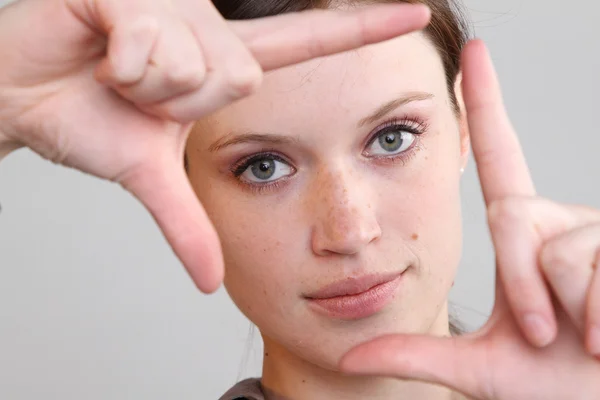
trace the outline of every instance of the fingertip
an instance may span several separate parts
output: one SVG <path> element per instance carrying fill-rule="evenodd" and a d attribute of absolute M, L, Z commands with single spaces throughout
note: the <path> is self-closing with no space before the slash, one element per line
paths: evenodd
<path fill-rule="evenodd" d="M 358 363 L 354 354 L 355 353 L 352 348 L 351 350 L 344 354 L 340 359 L 338 363 L 338 367 L 341 372 L 348 374 L 356 374 L 355 366 L 359 364 Z"/>
<path fill-rule="evenodd" d="M 600 326 L 596 325 L 593 325 L 588 328 L 586 346 L 590 354 L 596 358 L 600 359 Z"/>
<path fill-rule="evenodd" d="M 470 49 L 471 47 L 481 50 L 479 51 L 487 50 L 487 47 L 484 40 L 480 38 L 475 37 L 468 41 L 466 45 L 465 44 L 465 48 L 469 47 Z"/>
<path fill-rule="evenodd" d="M 197 287 L 204 293 L 212 293 L 218 289 L 223 280 L 224 272 L 224 265 L 221 245 L 218 234 L 209 217 L 198 200 L 183 169 L 181 160 L 177 159 L 148 165 L 120 182 L 125 188 L 136 196 L 149 211 L 157 223 L 174 253 L 183 265 Z"/>
<path fill-rule="evenodd" d="M 367 18 L 362 21 L 364 28 L 360 30 L 363 37 L 362 44 L 368 44 L 375 43 L 390 39 L 417 31 L 425 28 L 430 22 L 432 13 L 430 8 L 423 4 L 393 3 L 383 3 L 385 4 L 370 5 L 365 9 L 360 9 L 354 12 L 363 14 Z"/>
<path fill-rule="evenodd" d="M 378 375 L 384 373 L 386 369 L 381 352 L 379 352 L 375 341 L 360 344 L 352 348 L 342 356 L 338 364 L 340 371 L 347 374 L 358 375 Z"/>
<path fill-rule="evenodd" d="M 413 21 L 418 22 L 422 22 L 422 24 L 426 26 L 430 21 L 432 16 L 432 12 L 430 7 L 423 3 L 416 3 L 412 4 L 408 3 L 394 3 L 392 4 L 382 4 L 383 7 L 389 6 L 394 7 L 398 10 L 399 15 L 405 18 L 407 13 L 411 16 Z"/>
<path fill-rule="evenodd" d="M 415 24 L 415 28 L 424 28 L 429 25 L 431 21 L 432 13 L 431 9 L 428 5 L 421 3 L 416 4 L 404 4 L 404 7 L 410 7 L 411 19 Z M 406 18 L 406 9 L 404 9 L 400 15 Z"/>
<path fill-rule="evenodd" d="M 202 293 L 207 295 L 214 294 L 221 286 L 222 282 L 222 278 L 217 277 L 216 276 L 210 277 L 204 276 L 198 279 L 192 278 L 196 286 Z M 214 269 L 214 267 L 210 267 L 212 268 L 207 268 L 207 270 Z"/>
<path fill-rule="evenodd" d="M 432 15 L 432 11 L 430 7 L 428 5 L 424 4 L 416 4 L 417 8 L 427 22 L 428 23 L 430 22 Z"/>
<path fill-rule="evenodd" d="M 471 64 L 479 62 L 482 60 L 488 59 L 490 55 L 487 46 L 483 40 L 478 38 L 476 38 L 467 42 L 464 47 L 461 57 L 461 70 L 468 76 L 474 73 L 469 70 L 478 68 L 478 66 Z"/>
<path fill-rule="evenodd" d="M 539 313 L 527 313 L 523 318 L 522 324 L 525 331 L 526 336 L 532 345 L 541 348 L 546 347 L 554 341 L 557 333 L 555 323 L 550 322 L 548 318 Z"/>
<path fill-rule="evenodd" d="M 198 289 L 205 294 L 211 294 L 217 291 L 223 282 L 224 278 L 224 262 L 220 242 L 215 233 L 215 238 L 208 243 L 205 248 L 200 251 L 198 255 L 197 266 L 194 268 L 188 268 L 193 281 Z"/>
<path fill-rule="evenodd" d="M 211 294 L 218 290 L 224 278 L 224 264 L 221 244 L 218 236 L 211 222 L 206 218 L 196 225 L 194 233 L 182 234 L 181 238 L 177 238 L 177 233 L 168 235 L 170 241 L 177 256 L 181 261 L 198 289 L 205 294 Z"/>

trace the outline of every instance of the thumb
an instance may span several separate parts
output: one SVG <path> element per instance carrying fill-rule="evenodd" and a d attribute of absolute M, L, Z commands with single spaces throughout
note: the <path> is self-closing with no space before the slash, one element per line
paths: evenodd
<path fill-rule="evenodd" d="M 481 376 L 485 366 L 477 361 L 482 358 L 477 356 L 473 341 L 461 338 L 444 338 L 422 335 L 387 335 L 357 346 L 346 353 L 340 362 L 340 369 L 344 372 L 353 374 L 392 377 L 404 379 L 412 379 L 445 386 L 468 396 L 479 399 L 488 398 L 484 394 Z"/>
<path fill-rule="evenodd" d="M 206 213 L 195 194 L 184 171 L 183 164 L 175 161 L 165 162 L 155 162 L 150 165 L 145 165 L 134 173 L 127 175 L 125 179 L 121 181 L 122 186 L 139 199 L 151 214 L 159 226 L 168 242 L 177 256 L 184 265 L 197 287 L 204 293 L 209 293 L 217 290 L 223 279 L 224 270 L 220 243 L 216 232 Z"/>

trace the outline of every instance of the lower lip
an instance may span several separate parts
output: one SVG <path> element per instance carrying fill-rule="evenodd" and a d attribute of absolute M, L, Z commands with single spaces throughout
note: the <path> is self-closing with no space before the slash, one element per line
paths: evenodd
<path fill-rule="evenodd" d="M 368 317 L 382 310 L 394 297 L 395 292 L 399 285 L 402 276 L 399 276 L 392 280 L 378 285 L 364 292 L 358 294 L 334 297 L 323 299 L 310 299 L 309 301 L 312 307 L 318 312 L 323 313 L 329 317 L 347 320 L 354 320 Z"/>

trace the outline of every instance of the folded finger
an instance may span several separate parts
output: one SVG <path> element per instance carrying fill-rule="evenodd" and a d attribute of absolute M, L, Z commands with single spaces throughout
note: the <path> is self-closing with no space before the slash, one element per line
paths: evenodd
<path fill-rule="evenodd" d="M 107 46 L 107 55 L 96 68 L 95 75 L 100 82 L 113 86 L 134 84 L 143 78 L 149 63 L 152 51 L 160 33 L 160 27 L 157 19 L 146 15 L 140 17 L 136 17 L 128 24 L 117 25 L 112 29 Z"/>
<path fill-rule="evenodd" d="M 190 28 L 184 20 L 172 17 L 168 17 L 162 24 L 160 32 L 151 52 L 145 72 L 141 78 L 135 82 L 115 85 L 115 89 L 125 98 L 139 105 L 143 105 L 161 102 L 174 97 L 200 88 L 206 75 L 206 69 L 200 44 L 196 39 Z"/>
<path fill-rule="evenodd" d="M 495 201 L 488 210 L 488 221 L 496 253 L 497 265 L 497 273 L 502 282 L 508 304 L 523 333 L 528 339 L 530 343 L 536 346 L 546 346 L 554 340 L 557 332 L 557 322 L 549 290 L 545 282 L 544 277 L 538 265 L 538 253 L 543 240 L 536 229 L 537 215 L 540 205 L 528 198 L 508 198 L 501 201 Z"/>
<path fill-rule="evenodd" d="M 190 26 L 202 49 L 207 72 L 202 85 L 199 89 L 188 92 L 159 103 L 144 108 L 150 112 L 166 118 L 184 122 L 196 120 L 234 101 L 253 93 L 258 87 L 262 81 L 262 69 L 250 52 L 241 41 L 230 29 L 226 22 L 210 2 L 201 1 L 188 5 L 193 21 Z"/>
<path fill-rule="evenodd" d="M 541 268 L 555 295 L 575 326 L 583 333 L 586 325 L 587 303 L 588 294 L 591 288 L 593 273 L 593 266 L 600 247 L 600 224 L 590 224 L 558 235 L 544 243 L 539 258 Z"/>
<path fill-rule="evenodd" d="M 564 205 L 539 197 L 511 197 L 494 202 L 488 209 L 488 219 L 495 248 L 498 267 L 497 274 L 505 294 L 505 299 L 514 315 L 523 333 L 533 345 L 542 346 L 549 344 L 556 335 L 557 323 L 550 291 L 540 263 L 540 256 L 543 244 L 567 232 L 600 222 L 600 212 L 587 207 L 575 205 Z"/>
<path fill-rule="evenodd" d="M 593 276 L 587 299 L 587 313 L 586 317 L 587 323 L 587 342 L 586 340 L 588 351 L 599 359 L 600 359 L 600 250 L 598 250 L 593 265 Z"/>

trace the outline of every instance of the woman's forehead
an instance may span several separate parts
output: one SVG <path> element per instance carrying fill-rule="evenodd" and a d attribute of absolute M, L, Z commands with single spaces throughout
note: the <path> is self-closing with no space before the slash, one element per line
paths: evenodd
<path fill-rule="evenodd" d="M 232 104 L 212 115 L 207 122 L 211 125 L 210 135 L 203 134 L 205 140 L 216 140 L 234 130 L 271 132 L 294 127 L 301 128 L 309 124 L 321 125 L 350 117 L 359 120 L 383 104 L 410 93 L 431 93 L 437 98 L 446 98 L 446 84 L 442 61 L 430 41 L 420 34 L 413 34 L 356 50 L 322 58 L 266 73 L 262 86 L 255 94 Z"/>

